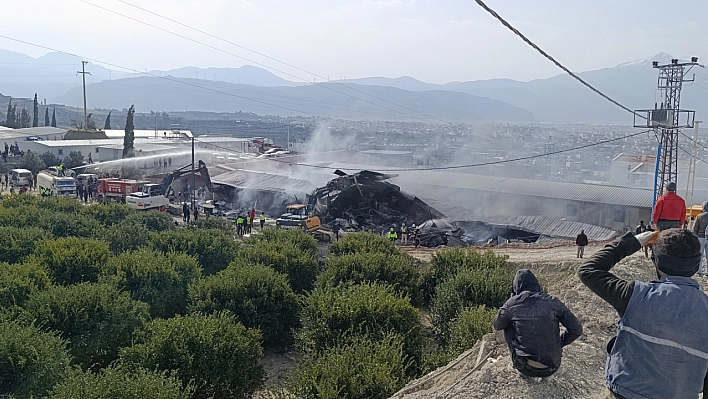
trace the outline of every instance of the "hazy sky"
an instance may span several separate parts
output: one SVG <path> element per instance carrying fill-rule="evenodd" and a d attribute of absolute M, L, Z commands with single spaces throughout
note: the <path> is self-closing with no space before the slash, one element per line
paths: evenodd
<path fill-rule="evenodd" d="M 434 83 L 504 77 L 523 80 L 552 76 L 560 72 L 470 0 L 128 0 L 127 1 L 332 79 L 371 76 L 411 76 Z M 602 68 L 664 52 L 680 57 L 695 56 L 708 58 L 708 23 L 708 0 L 678 0 L 671 2 L 654 0 L 486 0 L 488 4 L 533 40 L 572 69 L 580 71 Z M 25 0 L 3 2 L 0 18 L 1 34 L 140 70 L 171 69 L 190 65 L 199 66 L 238 67 L 249 62 L 187 41 L 91 6 L 79 0 Z M 114 0 L 86 0 L 179 33 L 312 81 L 312 76 L 176 25 Z M 0 47 L 37 56 L 47 51 L 0 39 Z"/>

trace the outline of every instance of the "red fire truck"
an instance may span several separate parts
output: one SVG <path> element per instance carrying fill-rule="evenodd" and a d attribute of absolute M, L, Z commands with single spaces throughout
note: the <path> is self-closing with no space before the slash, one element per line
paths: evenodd
<path fill-rule="evenodd" d="M 147 181 L 128 179 L 98 179 L 97 198 L 99 202 L 104 203 L 115 202 L 126 203 L 126 195 L 133 193 L 142 191 L 143 185 L 150 183 Z"/>

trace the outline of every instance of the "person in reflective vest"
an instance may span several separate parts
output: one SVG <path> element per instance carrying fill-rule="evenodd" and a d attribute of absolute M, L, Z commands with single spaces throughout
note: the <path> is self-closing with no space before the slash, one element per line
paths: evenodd
<path fill-rule="evenodd" d="M 264 212 L 262 212 L 259 217 L 260 223 L 260 228 L 263 230 L 266 219 L 266 215 L 265 217 Z"/>
<path fill-rule="evenodd" d="M 252 233 L 251 232 L 252 223 L 250 215 L 248 213 L 245 219 L 245 229 L 247 233 L 248 234 Z"/>
<path fill-rule="evenodd" d="M 401 225 L 401 244 L 403 245 L 407 245 L 408 243 L 408 234 L 406 224 L 405 226 L 405 223 Z"/>
<path fill-rule="evenodd" d="M 244 218 L 243 218 L 240 214 L 236 220 L 237 230 L 237 235 L 241 236 L 244 234 L 243 231 Z"/>
<path fill-rule="evenodd" d="M 390 230 L 388 234 L 388 239 L 393 243 L 395 243 L 395 241 L 398 237 L 397 233 L 394 230 L 394 228 L 390 228 Z"/>

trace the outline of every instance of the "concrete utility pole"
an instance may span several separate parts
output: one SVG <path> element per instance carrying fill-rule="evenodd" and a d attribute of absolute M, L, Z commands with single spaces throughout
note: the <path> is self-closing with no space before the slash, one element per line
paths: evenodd
<path fill-rule="evenodd" d="M 636 110 L 634 114 L 634 126 L 653 129 L 658 142 L 654 195 L 654 205 L 658 195 L 662 195 L 664 189 L 669 182 L 677 182 L 678 172 L 678 145 L 681 128 L 694 128 L 695 111 L 680 109 L 680 96 L 683 82 L 693 82 L 694 78 L 688 79 L 684 78 L 693 66 L 699 65 L 697 57 L 692 57 L 690 62 L 679 63 L 679 59 L 672 59 L 669 64 L 659 65 L 658 60 L 652 63 L 653 68 L 659 69 L 659 74 L 657 86 L 663 101 L 660 106 L 655 105 L 654 109 L 648 110 Z"/>
<path fill-rule="evenodd" d="M 694 132 L 693 136 L 691 158 L 689 162 L 689 169 L 687 181 L 687 186 L 685 199 L 687 206 L 691 207 L 693 204 L 693 195 L 694 191 L 695 177 L 697 157 L 698 138 L 699 126 L 702 121 L 694 121 Z"/>
<path fill-rule="evenodd" d="M 91 73 L 85 71 L 85 65 L 89 62 L 85 61 L 82 61 L 82 71 L 77 71 L 77 75 L 82 73 L 83 87 L 83 91 L 84 113 L 84 129 L 88 129 L 87 105 L 86 96 L 86 87 L 85 78 L 86 74 L 92 75 L 91 74 Z"/>

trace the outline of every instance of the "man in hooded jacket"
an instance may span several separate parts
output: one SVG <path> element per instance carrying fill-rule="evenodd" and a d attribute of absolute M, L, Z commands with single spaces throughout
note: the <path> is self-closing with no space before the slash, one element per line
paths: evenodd
<path fill-rule="evenodd" d="M 548 377 L 557 371 L 561 364 L 562 348 L 577 339 L 582 333 L 582 327 L 579 321 L 567 307 L 556 297 L 541 292 L 539 282 L 530 270 L 522 269 L 517 272 L 513 282 L 512 295 L 500 309 L 493 322 L 494 330 L 504 330 L 505 339 L 509 348 L 514 367 L 524 375 L 532 377 Z M 566 331 L 561 335 L 559 329 L 559 322 L 565 327 Z"/>
<path fill-rule="evenodd" d="M 706 238 L 706 230 L 708 227 L 708 200 L 702 204 L 702 208 L 703 212 L 697 216 L 694 222 L 692 231 L 699 239 L 701 246 L 701 253 L 702 257 L 701 261 L 701 265 L 699 273 L 704 276 L 708 275 L 708 253 L 706 250 L 706 245 L 708 241 Z M 706 264 L 703 263 L 704 256 L 706 259 Z"/>

